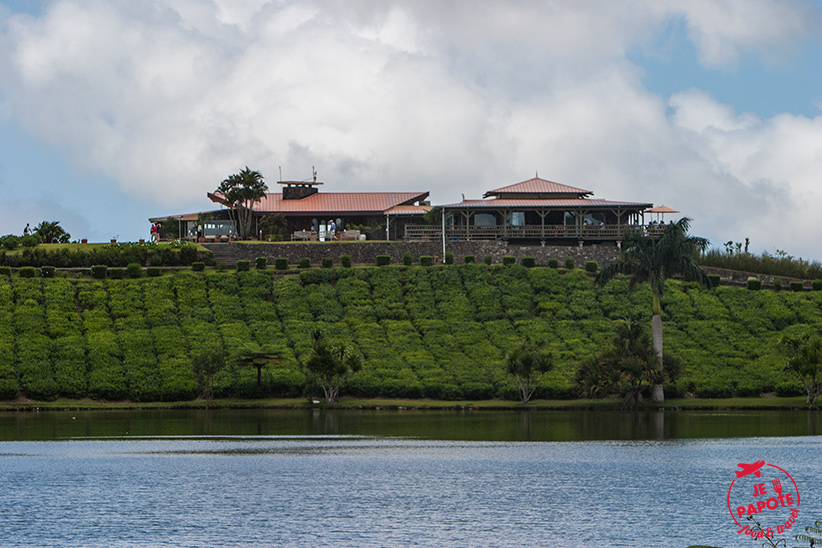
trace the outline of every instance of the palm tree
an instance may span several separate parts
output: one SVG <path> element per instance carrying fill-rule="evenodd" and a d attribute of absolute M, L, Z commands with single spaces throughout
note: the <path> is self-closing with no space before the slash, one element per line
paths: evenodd
<path fill-rule="evenodd" d="M 233 211 L 237 226 L 237 234 L 240 239 L 245 239 L 252 235 L 253 206 L 264 197 L 268 189 L 260 172 L 251 170 L 246 166 L 244 170 L 230 176 L 221 182 L 217 190 L 223 197 L 223 203 Z"/>
<path fill-rule="evenodd" d="M 347 378 L 362 368 L 362 357 L 352 346 L 340 343 L 331 343 L 327 342 L 323 333 L 319 330 L 315 330 L 312 334 L 314 344 L 312 353 L 305 364 L 306 369 L 321 384 L 327 403 L 332 403 L 338 400 L 340 387 Z"/>
<path fill-rule="evenodd" d="M 68 243 L 70 239 L 70 234 L 66 233 L 64 229 L 59 225 L 59 221 L 42 221 L 34 230 L 34 234 L 44 243 L 51 243 L 55 242 L 60 243 Z"/>
<path fill-rule="evenodd" d="M 597 277 L 597 283 L 603 285 L 620 273 L 630 276 L 629 287 L 632 291 L 637 284 L 649 282 L 653 296 L 653 309 L 652 332 L 653 346 L 661 362 L 663 353 L 662 315 L 661 301 L 667 279 L 679 275 L 683 276 L 687 279 L 697 281 L 707 288 L 711 285 L 707 275 L 696 262 L 696 257 L 708 247 L 709 241 L 703 238 L 689 235 L 690 219 L 685 217 L 675 223 L 671 222 L 659 236 L 646 235 L 640 232 L 630 232 L 623 242 L 621 255 L 618 259 L 601 270 Z M 659 402 L 665 401 L 662 384 L 655 384 L 652 393 L 652 401 Z"/>
<path fill-rule="evenodd" d="M 516 377 L 522 405 L 526 405 L 536 389 L 543 375 L 553 367 L 553 356 L 544 352 L 541 345 L 536 344 L 529 340 L 526 340 L 507 355 L 505 360 L 509 372 Z"/>
<path fill-rule="evenodd" d="M 626 405 L 638 405 L 642 400 L 642 395 L 648 388 L 668 380 L 674 380 L 679 372 L 679 361 L 666 355 L 668 366 L 663 373 L 661 366 L 661 361 L 654 348 L 650 336 L 637 319 L 631 317 L 617 323 L 612 346 L 581 362 L 576 371 L 576 381 L 583 391 L 583 397 L 604 397 L 617 394 L 622 397 Z"/>

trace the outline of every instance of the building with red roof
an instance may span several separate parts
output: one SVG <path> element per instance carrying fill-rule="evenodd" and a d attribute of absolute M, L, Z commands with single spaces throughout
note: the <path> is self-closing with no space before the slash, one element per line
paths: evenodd
<path fill-rule="evenodd" d="M 421 222 L 423 215 L 432 208 L 427 202 L 429 192 L 368 192 L 326 193 L 318 190 L 323 183 L 315 181 L 306 182 L 280 181 L 281 193 L 268 193 L 252 207 L 256 224 L 255 234 L 259 234 L 264 225 L 263 219 L 270 216 L 281 216 L 286 225 L 285 239 L 312 239 L 312 235 L 319 237 L 333 220 L 336 226 L 337 235 L 342 236 L 349 227 L 366 232 L 369 238 L 394 239 L 402 236 L 405 224 L 412 221 Z M 217 210 L 148 219 L 153 223 L 166 221 L 169 217 L 180 222 L 179 237 L 193 240 L 199 236 L 209 241 L 215 238 L 229 238 L 235 233 L 234 222 L 228 205 L 219 192 L 206 194 L 211 201 L 224 207 Z"/>
<path fill-rule="evenodd" d="M 574 187 L 535 177 L 525 181 L 485 192 L 483 199 L 467 200 L 458 203 L 435 206 L 442 212 L 445 237 L 451 240 L 478 240 L 533 241 L 557 243 L 578 243 L 622 240 L 626 230 L 642 226 L 644 222 L 643 212 L 654 205 L 646 202 L 619 202 L 592 198 L 593 191 Z M 405 231 L 405 239 L 422 240 L 442 237 L 443 227 L 408 224 Z"/>
<path fill-rule="evenodd" d="M 657 212 L 652 203 L 613 201 L 595 198 L 592 191 L 535 177 L 522 182 L 487 191 L 482 198 L 435 206 L 428 205 L 429 192 L 320 192 L 321 181 L 280 181 L 282 192 L 266 194 L 253 208 L 256 225 L 255 233 L 266 237 L 266 219 L 275 218 L 286 227 L 277 239 L 323 239 L 332 219 L 336 227 L 337 239 L 359 237 L 364 232 L 369 239 L 433 240 L 445 237 L 449 240 L 497 240 L 529 243 L 579 244 L 622 240 L 627 231 L 644 227 L 644 214 Z M 228 204 L 219 193 L 207 193 L 212 202 L 221 205 L 221 209 L 170 217 L 179 221 L 179 238 L 195 239 L 199 236 L 209 241 L 215 238 L 225 238 L 234 235 L 234 224 Z M 424 215 L 433 209 L 438 210 L 441 221 L 433 224 L 424 222 Z M 162 223 L 168 217 L 157 217 L 149 220 Z"/>

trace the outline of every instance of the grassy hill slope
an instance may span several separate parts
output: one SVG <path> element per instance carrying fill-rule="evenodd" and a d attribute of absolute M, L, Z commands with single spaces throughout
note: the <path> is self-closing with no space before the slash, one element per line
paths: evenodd
<path fill-rule="evenodd" d="M 598 290 L 590 274 L 578 269 L 569 271 L 541 267 L 468 265 L 315 269 L 284 276 L 273 270 L 242 272 L 186 272 L 155 278 L 101 281 L 0 277 L 0 399 L 13 399 L 19 394 L 44 401 L 58 396 L 112 400 L 171 401 L 196 398 L 200 391 L 189 356 L 220 346 L 230 352 L 247 341 L 276 344 L 285 349 L 285 360 L 265 367 L 261 387 L 256 385 L 256 369 L 229 366 L 215 378 L 215 395 L 244 397 L 299 396 L 306 380 L 298 363 L 311 351 L 310 331 L 321 326 L 331 338 L 353 343 L 365 357 L 365 366 L 343 389 L 343 393 L 363 397 L 398 397 L 450 399 L 516 398 L 514 382 L 504 371 L 503 355 L 527 335 L 544 340 L 559 361 L 535 396 L 539 398 L 574 398 L 579 394 L 573 384 L 574 365 L 609 343 L 614 330 L 613 320 L 632 315 L 650 319 L 651 295 L 647 286 L 629 294 L 626 280 L 617 280 Z M 754 396 L 767 391 L 790 396 L 804 393 L 799 382 L 781 372 L 782 363 L 774 344 L 783 331 L 822 325 L 822 292 L 772 292 L 723 287 L 708 291 L 692 284 L 669 281 L 664 302 L 665 347 L 683 359 L 686 374 L 669 389 L 669 395 L 692 393 L 703 397 Z"/>

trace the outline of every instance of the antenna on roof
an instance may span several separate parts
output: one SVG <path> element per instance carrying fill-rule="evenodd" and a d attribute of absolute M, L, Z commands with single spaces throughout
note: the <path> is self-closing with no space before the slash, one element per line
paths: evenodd
<path fill-rule="evenodd" d="M 538 178 L 538 170 L 536 170 L 535 175 L 536 178 Z"/>
<path fill-rule="evenodd" d="M 316 170 L 313 165 L 312 167 L 313 177 L 313 181 L 316 182 L 317 180 L 317 174 Z"/>
<path fill-rule="evenodd" d="M 283 181 L 282 180 L 282 168 L 281 166 L 277 166 L 279 167 L 279 182 Z"/>

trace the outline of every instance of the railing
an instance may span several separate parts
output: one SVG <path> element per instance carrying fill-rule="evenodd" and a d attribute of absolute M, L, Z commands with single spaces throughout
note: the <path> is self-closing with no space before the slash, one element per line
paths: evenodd
<path fill-rule="evenodd" d="M 637 230 L 648 233 L 649 228 L 635 225 L 586 225 L 581 227 L 565 225 L 488 226 L 477 226 L 453 225 L 445 227 L 445 236 L 449 241 L 464 240 L 488 240 L 533 239 L 541 240 L 556 239 L 599 240 L 622 240 L 628 231 Z M 442 227 L 437 225 L 405 225 L 405 240 L 436 240 L 442 238 Z M 663 231 L 663 226 L 650 229 L 654 233 Z"/>

